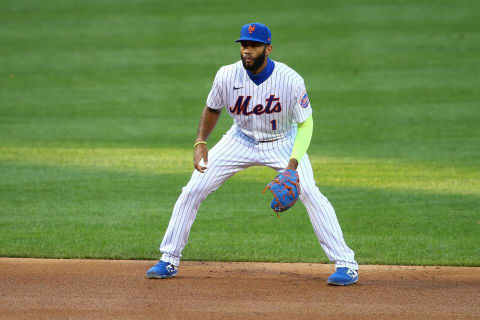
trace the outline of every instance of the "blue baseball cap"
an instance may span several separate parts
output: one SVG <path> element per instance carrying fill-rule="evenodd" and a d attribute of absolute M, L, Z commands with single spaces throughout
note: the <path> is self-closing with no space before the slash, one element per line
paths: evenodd
<path fill-rule="evenodd" d="M 240 38 L 234 42 L 247 41 L 252 41 L 264 43 L 271 45 L 271 32 L 269 28 L 265 25 L 261 23 L 256 22 L 254 23 L 250 23 L 243 26 L 240 33 Z"/>

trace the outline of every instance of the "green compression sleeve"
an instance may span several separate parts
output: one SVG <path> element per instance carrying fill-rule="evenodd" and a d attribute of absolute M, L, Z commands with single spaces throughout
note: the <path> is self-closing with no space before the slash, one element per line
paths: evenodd
<path fill-rule="evenodd" d="M 311 141 L 313 130 L 313 118 L 311 114 L 307 120 L 302 123 L 298 124 L 297 134 L 295 138 L 293 149 L 290 157 L 295 159 L 299 162 L 307 150 Z"/>

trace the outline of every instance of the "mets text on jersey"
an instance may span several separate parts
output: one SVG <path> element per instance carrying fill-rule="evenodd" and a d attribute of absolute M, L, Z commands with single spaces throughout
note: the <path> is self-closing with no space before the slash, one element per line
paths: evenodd
<path fill-rule="evenodd" d="M 243 96 L 239 96 L 234 107 L 230 107 L 229 109 L 232 114 L 238 114 L 236 115 L 242 114 L 247 116 L 253 114 L 257 115 L 261 115 L 265 113 L 270 114 L 276 112 L 282 112 L 282 107 L 280 102 L 280 98 L 275 98 L 275 94 L 271 94 L 266 100 L 266 105 L 264 106 L 261 104 L 256 105 L 251 111 L 248 111 L 248 106 L 250 101 L 252 97 L 250 96 L 245 97 L 245 101 Z M 276 102 L 276 104 L 272 107 L 273 102 Z"/>

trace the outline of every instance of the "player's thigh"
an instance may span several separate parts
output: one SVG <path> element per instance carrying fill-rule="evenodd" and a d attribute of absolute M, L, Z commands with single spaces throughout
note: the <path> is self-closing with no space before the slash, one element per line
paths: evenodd
<path fill-rule="evenodd" d="M 307 153 L 302 158 L 298 166 L 297 170 L 299 175 L 300 185 L 300 198 L 303 202 L 306 197 L 322 197 L 322 196 L 315 182 L 313 169 L 310 162 Z"/>
<path fill-rule="evenodd" d="M 260 145 L 260 153 L 262 165 L 269 167 L 278 172 L 282 171 L 287 167 L 290 157 L 292 150 L 293 145 L 293 141 L 285 139 L 285 140 L 268 143 L 264 145 Z"/>
<path fill-rule="evenodd" d="M 293 141 L 286 141 L 277 144 L 273 143 L 273 146 L 267 148 L 262 152 L 263 156 L 263 165 L 267 166 L 273 169 L 278 172 L 283 171 L 287 166 L 289 162 L 293 146 Z M 300 182 L 304 181 L 304 183 L 315 184 L 312 167 L 307 154 L 305 154 L 300 161 L 297 170 L 299 174 Z"/>
<path fill-rule="evenodd" d="M 302 158 L 298 165 L 297 170 L 299 175 L 300 181 L 304 181 L 307 183 L 311 184 L 315 184 L 313 169 L 309 160 L 309 158 L 307 154 L 305 154 Z"/>
<path fill-rule="evenodd" d="M 239 171 L 252 165 L 254 156 L 252 147 L 237 137 L 226 135 L 208 152 L 208 161 L 207 168 L 204 173 L 200 173 L 195 169 L 187 186 L 188 189 L 200 192 L 210 192 L 216 189 L 227 179 Z"/>
<path fill-rule="evenodd" d="M 207 170 L 214 171 L 216 175 L 224 176 L 228 176 L 241 170 L 256 164 L 256 152 L 254 144 L 236 135 L 230 134 L 225 134 L 222 138 L 209 152 Z"/>

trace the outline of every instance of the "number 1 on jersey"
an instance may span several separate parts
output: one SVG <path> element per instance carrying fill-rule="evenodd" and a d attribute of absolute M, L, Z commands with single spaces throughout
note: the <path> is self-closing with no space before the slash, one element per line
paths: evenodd
<path fill-rule="evenodd" d="M 276 119 L 269 121 L 271 122 L 272 130 L 276 130 L 277 128 L 277 123 Z"/>

